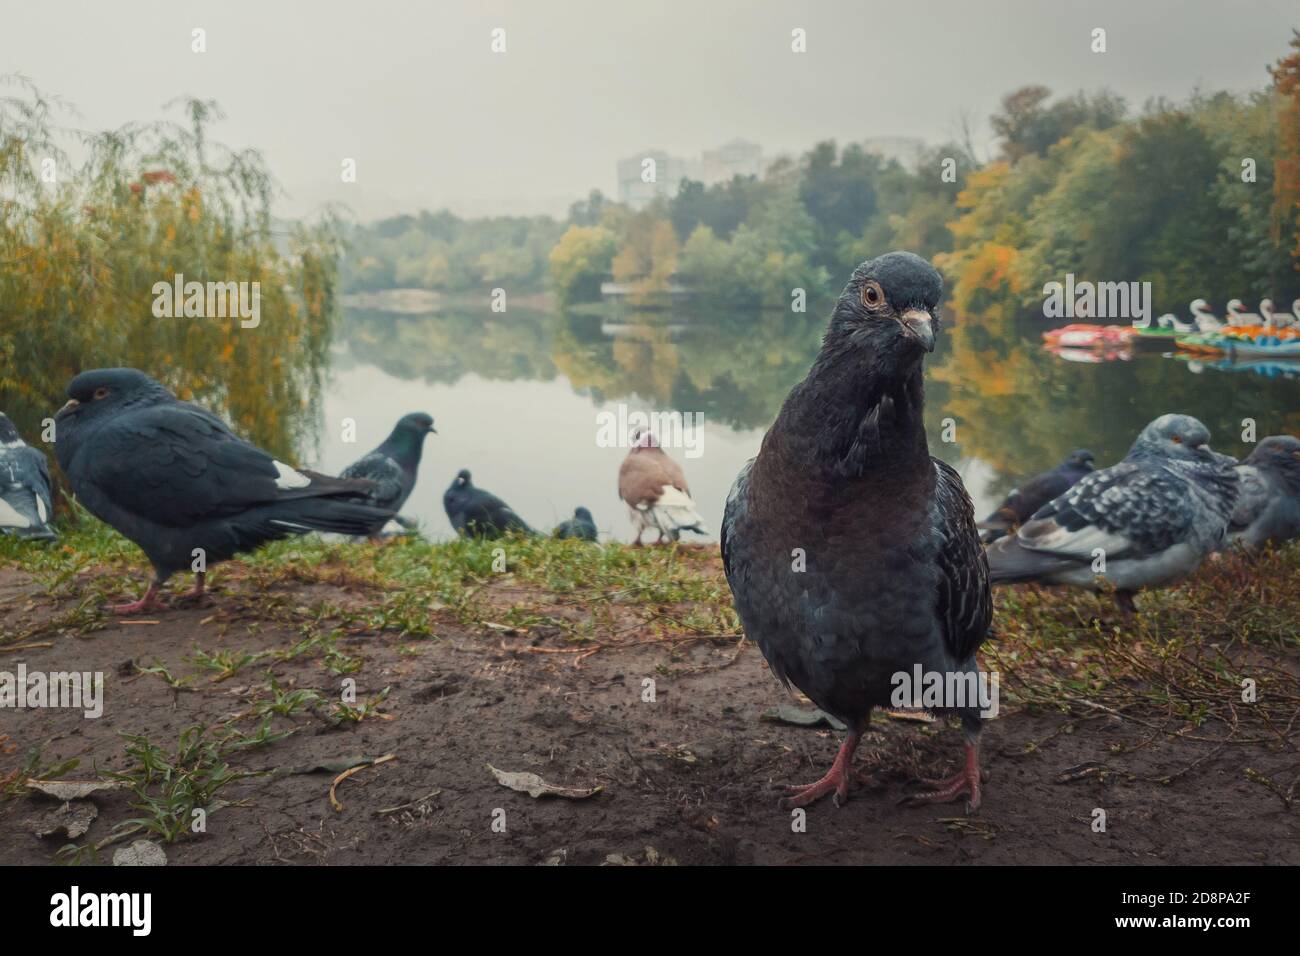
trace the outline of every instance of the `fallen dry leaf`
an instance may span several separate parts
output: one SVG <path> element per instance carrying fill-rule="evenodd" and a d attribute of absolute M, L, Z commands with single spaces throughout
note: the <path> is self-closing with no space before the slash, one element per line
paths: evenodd
<path fill-rule="evenodd" d="M 44 838 L 64 833 L 69 839 L 75 839 L 85 834 L 98 814 L 98 806 L 87 800 L 78 800 L 74 802 L 65 802 L 58 808 L 47 813 L 41 820 L 36 832 L 37 836 Z"/>
<path fill-rule="evenodd" d="M 488 767 L 499 783 L 515 791 L 526 793 L 535 798 L 546 796 L 552 796 L 570 799 L 586 799 L 602 791 L 604 786 L 597 786 L 593 788 L 566 788 L 549 784 L 536 774 L 525 772 L 510 772 L 498 770 L 488 763 Z"/>
<path fill-rule="evenodd" d="M 137 840 L 129 846 L 120 848 L 114 852 L 112 862 L 114 866 L 165 866 L 167 862 L 166 854 L 159 844 L 146 840 Z"/>
<path fill-rule="evenodd" d="M 72 781 L 68 780 L 46 781 L 29 778 L 26 782 L 27 788 L 65 802 L 78 799 L 83 799 L 98 791 L 118 789 L 123 785 L 116 781 Z"/>

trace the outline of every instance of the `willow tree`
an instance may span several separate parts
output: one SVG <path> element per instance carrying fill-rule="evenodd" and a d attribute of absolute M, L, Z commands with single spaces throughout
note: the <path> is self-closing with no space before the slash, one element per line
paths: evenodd
<path fill-rule="evenodd" d="M 163 382 L 182 398 L 195 400 L 225 415 L 241 433 L 277 454 L 290 456 L 315 434 L 315 412 L 334 315 L 339 232 L 331 220 L 283 227 L 273 223 L 270 208 L 277 189 L 259 153 L 235 152 L 209 141 L 209 126 L 222 117 L 215 103 L 183 100 L 184 123 L 163 121 L 92 133 L 75 133 L 56 124 L 69 111 L 21 78 L 10 78 L 0 99 L 0 406 L 30 439 L 41 437 L 41 423 L 62 404 L 67 381 L 84 368 L 125 365 L 140 368 Z M 261 309 L 256 327 L 232 317 L 157 318 L 155 285 L 173 283 L 177 275 L 202 283 L 257 283 Z"/>

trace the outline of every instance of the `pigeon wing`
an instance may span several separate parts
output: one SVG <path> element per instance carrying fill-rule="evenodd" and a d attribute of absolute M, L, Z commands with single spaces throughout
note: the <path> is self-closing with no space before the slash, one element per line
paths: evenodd
<path fill-rule="evenodd" d="M 379 451 L 374 451 L 350 465 L 340 473 L 339 477 L 344 479 L 363 478 L 375 482 L 375 489 L 370 497 L 372 503 L 385 508 L 394 509 L 404 503 L 405 488 L 403 482 L 403 473 L 401 467 L 395 460 Z"/>
<path fill-rule="evenodd" d="M 176 402 L 137 410 L 109 422 L 95 433 L 93 447 L 83 449 L 71 464 L 70 476 L 79 495 L 89 491 L 107 499 L 120 508 L 166 526 L 186 527 L 202 520 L 232 516 L 264 503 L 356 491 L 359 482 L 346 482 L 290 468 L 259 448 L 235 436 L 222 421 L 199 407 Z"/>
<path fill-rule="evenodd" d="M 937 558 L 939 573 L 937 609 L 945 644 L 956 661 L 963 662 L 969 659 L 985 639 L 992 622 L 992 602 L 987 558 L 980 542 L 971 501 L 957 472 L 944 462 L 933 458 L 937 474 L 935 506 L 935 529 L 941 540 Z"/>
<path fill-rule="evenodd" d="M 1109 558 L 1157 553 L 1170 547 L 1185 536 L 1195 516 L 1188 504 L 1186 480 L 1155 461 L 1124 461 L 1114 466 L 1088 474 L 1071 489 L 1042 508 L 1017 532 L 1020 545 L 1026 548 L 1087 561 L 1099 547 Z"/>

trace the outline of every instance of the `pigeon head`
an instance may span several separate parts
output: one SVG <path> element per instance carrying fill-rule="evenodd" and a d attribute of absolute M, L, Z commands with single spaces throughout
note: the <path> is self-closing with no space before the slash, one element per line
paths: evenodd
<path fill-rule="evenodd" d="M 1186 461 L 1213 461 L 1222 458 L 1209 447 L 1210 433 L 1206 426 L 1193 417 L 1179 414 L 1165 414 L 1154 420 L 1143 429 L 1130 452 Z"/>
<path fill-rule="evenodd" d="M 401 432 L 421 436 L 428 433 L 437 434 L 433 418 L 425 413 L 409 413 L 401 418 L 397 423 L 394 429 L 394 433 Z"/>
<path fill-rule="evenodd" d="M 471 473 L 469 469 L 461 469 L 457 474 L 452 484 L 452 489 L 463 489 L 472 486 Z"/>
<path fill-rule="evenodd" d="M 633 430 L 631 437 L 632 449 L 656 448 L 660 447 L 658 440 L 649 429 L 638 427 Z"/>
<path fill-rule="evenodd" d="M 579 507 L 575 509 L 574 516 L 576 519 L 594 524 L 594 520 L 589 510 L 584 507 Z"/>
<path fill-rule="evenodd" d="M 837 302 L 826 336 L 826 344 L 855 351 L 870 351 L 882 356 L 893 355 L 899 359 L 918 358 L 924 353 L 933 351 L 940 325 L 937 309 L 942 293 L 942 280 L 938 272 L 922 258 L 909 252 L 896 251 L 868 260 L 857 267 Z"/>
<path fill-rule="evenodd" d="M 1261 441 L 1243 463 L 1275 474 L 1285 479 L 1290 487 L 1300 486 L 1300 440 L 1290 435 L 1269 436 Z"/>
<path fill-rule="evenodd" d="M 1092 452 L 1086 449 L 1078 449 L 1071 453 L 1066 463 L 1070 467 L 1082 470 L 1089 471 L 1093 470 L 1094 456 Z"/>
<path fill-rule="evenodd" d="M 74 421 L 79 425 L 102 418 L 127 405 L 169 400 L 174 397 L 160 383 L 138 370 L 130 368 L 109 368 L 85 371 L 74 377 L 65 390 L 69 400 L 55 416 L 56 422 Z"/>
<path fill-rule="evenodd" d="M 394 455 L 399 461 L 412 466 L 419 462 L 425 438 L 431 433 L 437 434 L 432 417 L 424 413 L 411 413 L 404 416 L 397 422 L 392 431 L 381 447 L 390 454 Z"/>
<path fill-rule="evenodd" d="M 0 412 L 0 445 L 5 446 L 14 447 L 22 443 L 21 437 L 16 428 L 11 421 L 4 413 Z"/>

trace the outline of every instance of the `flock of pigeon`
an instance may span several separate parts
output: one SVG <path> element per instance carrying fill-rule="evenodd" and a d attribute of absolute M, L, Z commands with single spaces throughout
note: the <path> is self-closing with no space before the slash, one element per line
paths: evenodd
<path fill-rule="evenodd" d="M 162 609 L 159 590 L 173 573 L 197 567 L 195 587 L 182 600 L 203 596 L 207 566 L 276 539 L 316 531 L 383 540 L 394 527 L 410 529 L 415 523 L 399 514 L 414 488 L 426 436 L 436 433 L 433 419 L 423 412 L 404 415 L 384 442 L 334 477 L 291 467 L 234 434 L 220 418 L 193 404 L 180 401 L 160 383 L 135 368 L 111 368 L 82 372 L 67 387 L 69 400 L 55 416 L 56 456 L 77 499 L 93 514 L 139 545 L 153 566 L 154 577 L 141 599 L 111 608 L 120 615 Z M 656 529 L 659 541 L 676 541 L 685 530 L 706 534 L 682 471 L 648 431 L 639 431 L 619 472 L 619 489 L 637 531 L 636 545 L 647 530 Z M 52 484 L 45 455 L 24 443 L 11 421 L 0 412 L 0 531 L 32 539 L 54 540 Z M 471 472 L 463 468 L 443 495 L 444 509 L 453 528 L 462 536 L 492 538 L 511 533 L 532 536 L 538 534 L 501 498 L 473 484 Z M 589 510 L 581 506 L 552 532 L 556 537 L 596 542 L 598 529 Z"/>
<path fill-rule="evenodd" d="M 1243 463 L 1210 450 L 1207 427 L 1190 416 L 1166 413 L 1147 425 L 1122 461 L 1098 471 L 1086 449 L 1012 493 L 992 515 L 978 524 L 959 473 L 928 452 L 923 420 L 923 363 L 940 333 L 941 277 L 924 259 L 895 251 L 859 265 L 837 302 L 817 358 L 805 379 L 792 389 L 754 459 L 745 465 L 727 497 L 720 550 L 739 619 L 777 676 L 848 727 L 846 737 L 827 775 L 790 793 L 783 805 L 800 806 L 831 794 L 837 806 L 849 796 L 852 757 L 875 707 L 889 707 L 898 673 L 979 676 L 976 652 L 991 631 L 994 584 L 1031 581 L 1113 590 L 1122 610 L 1131 615 L 1135 591 L 1176 582 L 1229 541 L 1254 546 L 1300 536 L 1300 439 L 1267 437 Z M 176 398 L 158 382 L 133 368 L 81 372 L 67 387 L 69 400 L 56 416 L 56 457 L 75 495 L 87 509 L 141 547 L 155 571 L 143 598 L 112 609 L 124 615 L 159 609 L 162 584 L 203 555 L 205 567 L 274 539 L 315 531 L 382 538 L 411 493 L 426 437 L 435 431 L 432 417 L 405 415 L 381 445 L 335 477 L 289 466 L 235 435 L 219 417 Z M 637 533 L 675 542 L 684 530 L 707 534 L 681 470 L 649 432 L 640 431 L 620 469 L 618 487 Z M 8 419 L 0 414 L 0 530 L 35 539 L 53 539 L 50 475 L 43 454 L 25 445 Z M 444 495 L 444 508 L 457 533 L 469 536 L 537 533 L 500 498 L 474 485 L 469 470 L 460 471 Z M 972 812 L 982 800 L 979 740 L 983 718 L 975 701 L 946 700 L 937 710 L 958 715 L 965 731 L 965 759 L 959 772 L 914 794 L 916 803 L 966 798 Z M 594 542 L 597 528 L 588 509 L 580 508 L 552 534 Z M 187 599 L 203 595 L 205 571 L 200 571 Z"/>

